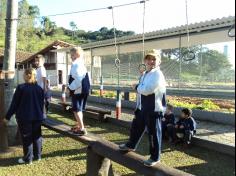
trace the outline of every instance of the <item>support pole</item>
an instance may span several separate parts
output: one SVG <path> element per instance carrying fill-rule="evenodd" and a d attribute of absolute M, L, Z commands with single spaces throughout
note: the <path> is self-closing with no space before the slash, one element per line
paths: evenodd
<path fill-rule="evenodd" d="M 100 79 L 100 97 L 103 97 L 104 93 L 103 79 L 103 76 L 101 76 Z"/>
<path fill-rule="evenodd" d="M 6 25 L 5 49 L 4 55 L 3 68 L 3 72 L 5 72 L 5 76 L 4 89 L 3 88 L 4 94 L 4 111 L 1 113 L 5 114 L 9 107 L 11 103 L 12 97 L 14 93 L 15 83 L 14 85 L 15 69 L 16 59 L 15 61 L 16 55 L 16 51 L 17 35 L 18 5 L 18 0 L 8 0 L 7 3 Z M 8 125 L 9 133 L 8 132 L 8 137 L 9 145 L 13 145 L 15 143 L 15 139 L 17 130 L 17 125 L 14 117 L 12 119 Z"/>
<path fill-rule="evenodd" d="M 89 148 L 88 146 L 87 151 L 87 171 L 86 176 L 112 176 L 113 174 L 111 162 L 110 160 L 99 155 L 94 152 L 93 151 L 90 146 Z"/>
<path fill-rule="evenodd" d="M 7 127 L 1 123 L 0 124 L 0 153 L 2 152 L 6 152 L 8 148 L 8 142 L 7 131 Z M 0 112 L 4 112 L 4 91 L 0 91 Z M 0 90 L 4 90 L 4 82 L 5 76 L 3 72 L 0 72 Z M 4 114 L 2 113 L 0 113 L 0 122 L 2 122 L 4 117 Z"/>
<path fill-rule="evenodd" d="M 180 33 L 179 40 L 179 75 L 178 88 L 180 89 L 181 88 L 182 78 L 182 58 L 183 60 L 182 55 L 182 37 Z"/>

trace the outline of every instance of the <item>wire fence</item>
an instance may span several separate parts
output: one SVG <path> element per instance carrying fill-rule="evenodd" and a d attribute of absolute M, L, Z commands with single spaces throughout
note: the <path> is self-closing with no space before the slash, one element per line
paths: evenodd
<path fill-rule="evenodd" d="M 192 48 L 196 56 L 195 60 L 190 61 L 186 61 L 181 53 L 179 49 L 171 49 L 163 51 L 161 68 L 166 78 L 168 87 L 179 88 L 197 88 L 233 90 L 235 87 L 235 70 L 228 61 L 227 55 L 205 47 L 197 46 Z M 120 78 L 120 86 L 130 86 L 137 83 L 138 79 L 140 76 L 139 69 L 139 65 L 143 63 L 143 51 L 140 52 L 123 54 L 119 55 L 120 65 L 120 74 L 115 66 L 116 55 L 103 56 L 101 57 L 97 56 L 89 59 L 87 66 L 88 70 L 91 74 L 92 83 L 96 85 L 100 85 L 102 80 L 104 85 L 112 85 L 116 86 L 118 83 L 118 78 Z M 48 19 L 40 16 L 28 16 L 29 13 L 25 13 L 28 15 L 21 15 L 19 18 L 18 31 L 18 39 L 17 50 L 19 51 L 23 49 L 32 52 L 32 54 L 36 53 L 57 39 L 71 41 L 75 42 L 73 36 L 64 35 L 67 30 L 57 27 L 54 23 Z M 51 82 L 57 85 L 62 83 L 65 84 L 67 75 L 66 75 L 69 71 L 65 61 L 66 55 L 62 56 L 61 53 L 51 54 L 51 49 L 46 52 L 41 54 L 45 55 L 47 63 L 50 74 Z M 0 28 L 0 48 L 4 48 L 5 18 L 5 7 L 2 2 L 0 5 L 1 14 L 0 12 L 0 25 L 3 24 Z M 93 11 L 100 11 L 104 10 L 108 11 L 109 7 L 104 7 L 104 8 L 58 14 L 48 15 L 48 17 L 65 16 L 72 19 L 72 14 L 75 14 Z M 125 4 L 112 7 L 117 8 L 121 6 L 139 5 L 143 1 L 140 1 L 129 4 Z M 2 67 L 2 62 L 3 58 L 0 52 L 0 67 Z M 181 48 L 182 53 L 186 52 L 186 48 Z M 17 58 L 17 61 L 21 60 L 23 58 Z M 39 23 L 35 24 L 36 20 Z M 71 33 L 75 31 L 70 30 Z M 39 40 L 44 41 L 40 43 Z"/>
<path fill-rule="evenodd" d="M 177 50 L 163 51 L 162 61 L 161 68 L 166 78 L 168 87 L 177 88 L 188 88 L 195 89 L 199 88 L 212 89 L 226 89 L 233 90 L 235 87 L 235 71 L 231 65 L 229 64 L 227 56 L 215 50 L 206 49 L 200 52 L 196 52 L 196 58 L 191 61 L 186 61 L 180 58 L 182 57 L 174 54 Z M 92 60 L 94 63 L 92 69 L 92 82 L 96 85 L 101 84 L 101 78 L 104 85 L 117 85 L 118 75 L 120 78 L 120 82 L 121 86 L 130 86 L 137 83 L 139 76 L 140 78 L 139 69 L 139 65 L 143 63 L 143 52 L 135 53 L 125 54 L 119 55 L 120 61 L 120 76 L 114 63 L 115 56 L 110 56 L 98 57 Z M 197 48 L 201 48 L 200 46 Z"/>

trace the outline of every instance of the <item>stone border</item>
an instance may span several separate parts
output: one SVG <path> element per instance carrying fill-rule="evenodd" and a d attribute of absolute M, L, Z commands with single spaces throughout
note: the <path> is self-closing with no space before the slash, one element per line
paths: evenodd
<path fill-rule="evenodd" d="M 230 114 L 217 112 L 213 112 L 197 110 L 193 110 L 193 115 L 196 120 L 205 121 L 207 121 L 220 124 L 234 126 L 235 128 L 235 114 Z M 98 103 L 108 105 L 114 105 L 115 107 L 116 101 L 115 99 L 103 98 L 94 96 L 90 96 L 88 99 L 88 101 L 94 103 Z M 122 107 L 128 109 L 135 109 L 137 103 L 129 101 L 124 101 L 123 99 L 122 103 Z M 178 117 L 182 108 L 175 108 L 174 112 Z M 59 92 L 53 92 L 53 95 L 57 97 L 61 97 L 61 93 Z"/>
<path fill-rule="evenodd" d="M 212 112 L 197 110 L 193 110 L 193 115 L 196 120 L 214 122 L 212 123 L 217 123 L 225 125 L 235 126 L 235 114 L 231 114 L 216 112 Z M 88 100 L 93 103 L 98 103 L 108 105 L 115 105 L 116 101 L 115 99 L 102 98 L 100 97 L 90 96 Z M 127 101 L 122 101 L 122 107 L 124 108 L 131 109 L 135 109 L 136 105 L 136 103 L 135 102 Z M 178 117 L 180 114 L 181 108 L 175 108 L 174 112 Z"/>

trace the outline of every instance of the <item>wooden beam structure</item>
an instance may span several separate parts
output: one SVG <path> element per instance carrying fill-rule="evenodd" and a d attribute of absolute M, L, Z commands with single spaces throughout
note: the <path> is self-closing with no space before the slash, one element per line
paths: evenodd
<path fill-rule="evenodd" d="M 133 152 L 125 153 L 120 152 L 117 145 L 111 142 L 104 140 L 99 137 L 89 133 L 88 135 L 80 137 L 73 134 L 69 132 L 70 128 L 69 126 L 62 123 L 56 120 L 46 119 L 43 124 L 47 128 L 69 137 L 86 145 L 88 145 L 87 172 L 87 176 L 98 176 L 96 175 L 109 176 L 111 173 L 111 164 L 110 160 L 120 164 L 140 174 L 147 176 L 190 176 L 192 175 L 173 168 L 171 168 L 162 164 L 158 164 L 154 167 L 150 168 L 143 166 L 144 157 Z"/>

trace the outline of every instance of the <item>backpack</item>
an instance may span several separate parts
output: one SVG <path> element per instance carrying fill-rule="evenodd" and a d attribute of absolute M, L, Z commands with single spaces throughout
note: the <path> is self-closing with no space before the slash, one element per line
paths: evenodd
<path fill-rule="evenodd" d="M 90 93 L 90 89 L 91 87 L 88 73 L 87 72 L 85 76 L 82 80 L 82 89 L 81 94 L 89 94 Z M 74 79 L 70 74 L 69 80 L 69 84 L 71 84 L 74 80 Z M 70 94 L 73 95 L 75 91 L 70 90 Z"/>
<path fill-rule="evenodd" d="M 89 94 L 90 92 L 91 85 L 90 82 L 88 73 L 86 73 L 86 74 L 82 81 L 82 92 L 80 93 L 85 94 Z"/>

